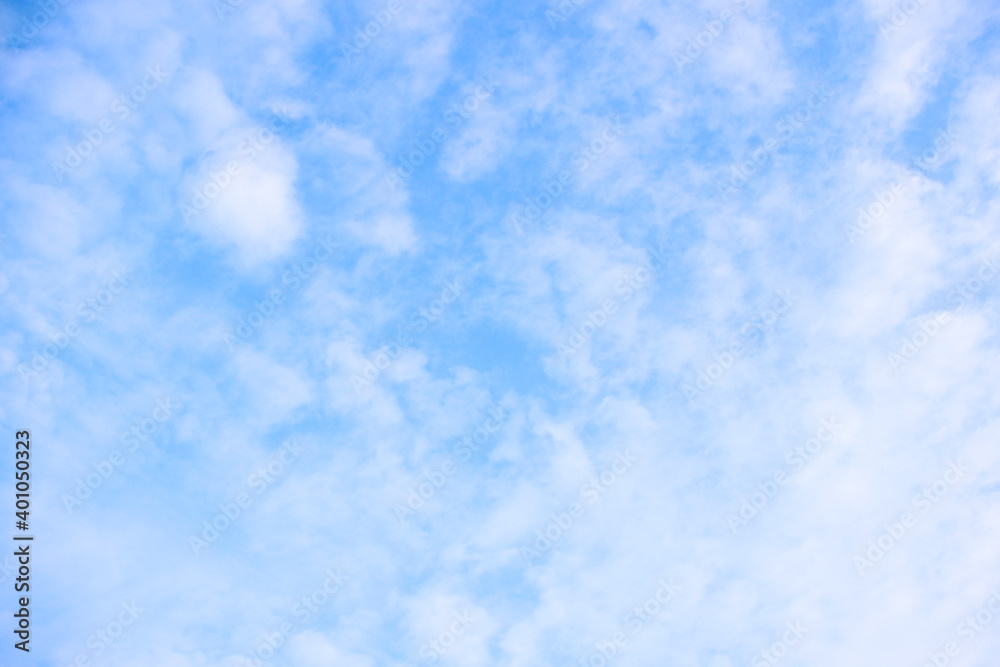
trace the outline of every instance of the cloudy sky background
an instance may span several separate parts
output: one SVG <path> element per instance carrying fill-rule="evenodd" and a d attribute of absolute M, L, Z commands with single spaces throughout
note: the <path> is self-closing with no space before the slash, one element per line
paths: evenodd
<path fill-rule="evenodd" d="M 32 654 L 2 648 L 12 664 L 244 667 L 254 656 L 284 666 L 563 666 L 922 665 L 954 641 L 948 664 L 989 667 L 1000 652 L 1000 622 L 958 626 L 1000 599 L 997 290 L 1000 285 L 1000 6 L 992 2 L 570 2 L 548 4 L 427 2 L 328 3 L 300 0 L 100 2 L 5 2 L 0 13 L 0 203 L 2 431 L 32 430 Z M 1 562 L 3 615 L 13 613 L 13 558 Z M 0 490 L 13 529 L 13 475 L 2 472 Z M 124 604 L 143 611 L 109 646 Z M 596 652 L 620 631 L 625 643 L 609 659 Z M 237 519 L 218 519 L 242 496 Z"/>

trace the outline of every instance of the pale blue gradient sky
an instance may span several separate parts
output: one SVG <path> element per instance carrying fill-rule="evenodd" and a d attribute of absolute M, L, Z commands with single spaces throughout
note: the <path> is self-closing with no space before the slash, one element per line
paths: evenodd
<path fill-rule="evenodd" d="M 775 663 L 786 665 L 921 665 L 954 640 L 956 665 L 992 667 L 1000 648 L 1000 619 L 971 634 L 959 625 L 1000 591 L 997 296 L 1000 154 L 999 8 L 994 2 L 648 2 L 518 3 L 396 2 L 322 4 L 311 0 L 131 2 L 5 3 L 0 14 L 0 136 L 2 432 L 33 431 L 33 653 L 23 658 L 5 644 L 3 664 L 198 667 L 286 666 L 630 666 L 727 667 Z M 100 637 L 133 602 L 141 612 L 110 645 Z M 9 565 L 2 562 L 0 611 L 12 613 Z M 0 497 L 12 505 L 13 483 L 4 471 Z M 21 21 L 42 11 L 37 32 Z"/>

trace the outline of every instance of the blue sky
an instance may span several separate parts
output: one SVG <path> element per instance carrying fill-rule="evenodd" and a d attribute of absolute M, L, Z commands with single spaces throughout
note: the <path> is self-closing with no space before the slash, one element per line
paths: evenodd
<path fill-rule="evenodd" d="M 3 433 L 32 430 L 33 633 L 30 657 L 5 645 L 3 664 L 162 667 L 496 665 L 737 667 L 747 665 L 993 665 L 1000 650 L 1000 450 L 997 446 L 1000 132 L 1000 17 L 996 3 L 868 0 L 827 4 L 750 0 L 536 4 L 385 1 L 333 4 L 302 0 L 129 3 L 123 1 L 5 2 L 0 11 L 0 270 Z M 0 562 L 2 613 L 13 613 L 12 558 Z M 13 499 L 13 480 L 4 472 L 0 494 Z"/>

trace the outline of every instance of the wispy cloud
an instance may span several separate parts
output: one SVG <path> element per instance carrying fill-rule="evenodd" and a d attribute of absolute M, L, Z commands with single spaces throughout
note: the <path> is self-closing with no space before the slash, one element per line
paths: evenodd
<path fill-rule="evenodd" d="M 0 146 L 0 368 L 5 373 L 0 414 L 7 433 L 32 430 L 31 523 L 39 547 L 31 578 L 31 664 L 350 667 L 580 665 L 994 664 L 1000 463 L 996 449 L 1000 162 L 998 8 L 988 3 L 879 0 L 778 6 L 765 0 L 721 0 L 692 4 L 557 0 L 539 5 L 380 0 L 365 4 L 291 0 L 133 3 L 44 0 L 0 8 Z M 0 581 L 21 576 L 14 558 L 0 558 Z M 4 471 L 0 497 L 13 502 L 17 480 Z"/>

